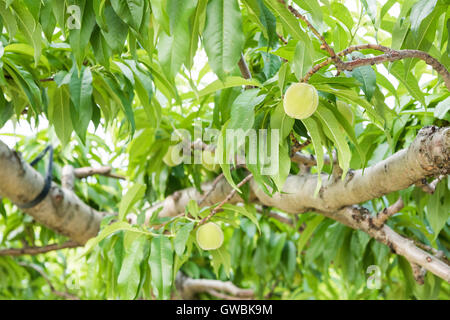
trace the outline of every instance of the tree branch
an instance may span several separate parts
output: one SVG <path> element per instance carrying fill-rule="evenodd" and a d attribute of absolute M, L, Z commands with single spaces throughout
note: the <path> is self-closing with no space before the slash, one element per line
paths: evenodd
<path fill-rule="evenodd" d="M 450 266 L 436 257 L 424 251 L 416 246 L 413 241 L 400 235 L 386 225 L 379 229 L 374 226 L 369 213 L 365 208 L 354 206 L 348 206 L 338 211 L 330 213 L 328 212 L 322 212 L 320 213 L 332 219 L 340 222 L 356 230 L 362 230 L 378 241 L 388 246 L 393 252 L 406 258 L 409 262 L 422 267 L 450 283 Z"/>
<path fill-rule="evenodd" d="M 307 18 L 290 5 L 287 6 L 287 7 L 290 12 L 296 17 L 301 20 L 305 22 L 307 26 L 313 33 L 321 42 L 322 44 L 321 48 L 326 50 L 330 56 L 332 60 L 336 62 L 336 64 L 340 64 L 341 63 L 339 58 L 336 54 L 333 48 L 329 46 L 325 39 L 319 31 L 309 22 Z M 284 0 L 277 0 L 281 3 L 286 6 L 286 3 Z"/>
<path fill-rule="evenodd" d="M 45 280 L 49 286 L 52 293 L 57 296 L 70 300 L 81 300 L 77 296 L 67 292 L 63 292 L 56 290 L 52 283 L 51 282 L 48 277 L 41 268 L 37 267 L 36 265 L 19 262 L 18 264 L 22 266 L 30 268 L 34 270 L 40 274 Z"/>
<path fill-rule="evenodd" d="M 288 177 L 281 192 L 268 197 L 249 176 L 245 180 L 250 180 L 250 188 L 249 201 L 255 203 L 277 208 L 285 212 L 295 214 L 310 211 L 315 211 L 352 227 L 365 231 L 379 241 L 389 246 L 412 262 L 447 280 L 450 274 L 449 267 L 443 262 L 415 246 L 413 242 L 398 235 L 385 225 L 378 229 L 365 216 L 348 209 L 350 205 L 361 203 L 397 191 L 402 190 L 426 177 L 445 175 L 450 172 L 450 128 L 438 128 L 430 126 L 420 130 L 416 138 L 407 149 L 402 150 L 375 165 L 362 170 L 350 171 L 344 179 L 333 180 L 322 174 L 323 185 L 317 197 L 314 193 L 317 182 L 317 175 L 308 174 L 298 175 Z M 72 192 L 54 185 L 51 192 L 43 202 L 34 208 L 23 210 L 45 225 L 70 237 L 78 243 L 84 243 L 90 238 L 96 235 L 100 226 L 101 214 L 84 204 Z M 41 174 L 22 161 L 19 155 L 0 142 L 0 197 L 5 197 L 17 204 L 25 203 L 41 191 L 44 183 Z M 160 217 L 173 216 L 185 211 L 186 204 L 192 199 L 200 199 L 213 186 L 211 182 L 201 185 L 203 192 L 190 188 L 178 191 L 150 209 L 146 214 L 148 219 L 155 210 L 160 209 Z M 243 202 L 242 199 L 224 179 L 220 179 L 202 206 L 210 206 L 226 202 L 233 203 Z"/>
<path fill-rule="evenodd" d="M 38 222 L 64 235 L 81 244 L 84 244 L 89 239 L 97 235 L 102 217 L 100 213 L 87 205 L 78 198 L 73 191 L 59 187 L 53 182 L 49 192 L 44 200 L 34 207 L 22 210 L 26 213 L 31 215 Z M 23 160 L 18 152 L 10 150 L 4 143 L 0 141 L 0 197 L 8 198 L 13 203 L 19 206 L 35 198 L 42 190 L 44 186 L 44 179 L 42 175 Z"/>
<path fill-rule="evenodd" d="M 236 193 L 239 188 L 241 187 L 253 178 L 253 174 L 249 174 L 240 182 L 236 185 L 237 189 L 232 188 L 234 189 L 225 197 L 225 199 L 221 202 L 213 209 L 209 215 L 200 221 L 199 226 L 205 223 L 213 217 L 216 213 L 220 211 L 223 205 L 231 200 Z"/>
<path fill-rule="evenodd" d="M 195 295 L 199 293 L 206 292 L 211 294 L 222 299 L 230 300 L 233 299 L 254 299 L 254 294 L 253 290 L 249 289 L 242 289 L 238 287 L 229 281 L 225 281 L 205 279 L 196 279 L 190 278 L 179 271 L 176 278 L 176 286 L 178 291 L 183 299 L 193 299 Z"/>
<path fill-rule="evenodd" d="M 360 45 L 352 46 L 338 53 L 337 56 L 341 57 L 356 51 L 367 49 L 377 50 L 386 53 L 384 54 L 369 58 L 360 58 L 347 62 L 340 61 L 337 65 L 338 70 L 344 70 L 351 71 L 357 67 L 368 65 L 380 64 L 386 62 L 391 62 L 408 58 L 416 58 L 422 60 L 429 65 L 442 77 L 447 88 L 450 90 L 450 73 L 443 64 L 429 54 L 423 51 L 406 49 L 404 50 L 395 50 L 381 45 L 371 44 L 364 44 Z M 309 70 L 301 81 L 303 82 L 307 82 L 311 76 L 322 68 L 328 65 L 334 61 L 333 59 L 329 58 L 328 59 L 314 66 Z"/>
<path fill-rule="evenodd" d="M 389 218 L 400 211 L 404 206 L 404 204 L 402 198 L 400 197 L 395 203 L 387 208 L 385 208 L 382 212 L 378 213 L 376 217 L 372 218 L 372 222 L 375 227 L 377 228 L 381 228 Z"/>
<path fill-rule="evenodd" d="M 32 255 L 36 255 L 62 249 L 80 247 L 81 245 L 74 241 L 68 241 L 62 244 L 53 244 L 41 247 L 30 247 L 18 248 L 4 249 L 0 250 L 0 256 L 4 256 L 6 255 L 11 256 Z"/>

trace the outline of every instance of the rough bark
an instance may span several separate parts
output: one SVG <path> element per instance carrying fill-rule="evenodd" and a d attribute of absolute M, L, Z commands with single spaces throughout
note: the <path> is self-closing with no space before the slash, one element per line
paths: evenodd
<path fill-rule="evenodd" d="M 314 211 L 352 227 L 366 232 L 377 240 L 387 245 L 398 254 L 402 255 L 412 263 L 420 266 L 450 282 L 450 267 L 440 260 L 415 246 L 413 242 L 404 238 L 385 225 L 380 226 L 361 208 L 350 206 L 363 202 L 406 188 L 415 183 L 431 176 L 447 175 L 450 171 L 450 128 L 426 127 L 419 131 L 417 138 L 407 149 L 402 150 L 373 166 L 362 170 L 350 171 L 344 179 L 334 176 L 322 175 L 324 183 L 317 196 L 313 195 L 317 181 L 317 175 L 305 174 L 294 176 L 289 176 L 283 188 L 283 192 L 268 196 L 251 180 L 251 188 L 250 201 L 278 208 L 288 213 L 296 214 L 308 211 Z M 38 221 L 80 243 L 84 243 L 97 234 L 102 214 L 85 205 L 72 191 L 60 188 L 54 184 L 50 193 L 43 202 L 33 208 L 24 210 Z M 21 159 L 19 155 L 0 142 L 0 197 L 6 197 L 19 206 L 33 199 L 42 189 L 44 181 L 41 175 Z M 189 199 L 199 200 L 203 198 L 204 193 L 213 189 L 203 201 L 201 206 L 209 206 L 219 203 L 231 193 L 232 189 L 224 178 L 215 183 L 211 182 L 202 185 L 203 194 L 192 188 L 178 191 L 150 209 L 148 215 L 160 208 L 160 216 L 174 216 L 184 211 Z M 243 201 L 236 193 L 229 197 L 229 203 L 237 203 Z"/>
<path fill-rule="evenodd" d="M 62 188 L 53 183 L 49 193 L 45 199 L 34 207 L 22 211 L 32 216 L 38 222 L 64 235 L 83 245 L 87 240 L 97 235 L 101 221 L 102 215 L 87 205 L 82 201 L 70 190 Z M 41 174 L 24 161 L 19 153 L 8 148 L 4 143 L 0 141 L 0 197 L 7 198 L 16 205 L 20 206 L 34 199 L 41 191 L 44 185 L 44 179 Z"/>
<path fill-rule="evenodd" d="M 261 190 L 253 180 L 251 184 L 251 191 L 250 199 L 255 202 L 274 207 L 293 214 L 309 211 L 332 212 L 336 211 L 343 207 L 364 202 L 397 191 L 402 190 L 427 177 L 435 175 L 446 174 L 450 173 L 450 128 L 438 128 L 431 126 L 420 130 L 415 140 L 409 147 L 398 152 L 375 165 L 362 170 L 350 171 L 343 180 L 339 178 L 335 179 L 323 173 L 322 178 L 323 183 L 318 195 L 314 195 L 317 183 L 317 175 L 310 174 L 292 175 L 288 177 L 283 188 L 283 193 L 277 193 L 272 196 L 268 195 Z M 182 212 L 190 199 L 199 199 L 203 196 L 194 188 L 189 188 L 177 192 L 158 205 L 150 209 L 149 214 L 162 206 L 160 216 L 173 216 Z M 223 178 L 201 205 L 208 206 L 221 202 L 233 189 Z M 243 201 L 236 193 L 228 202 L 235 203 Z M 208 192 L 212 188 L 212 183 L 205 183 L 202 187 L 203 192 Z"/>

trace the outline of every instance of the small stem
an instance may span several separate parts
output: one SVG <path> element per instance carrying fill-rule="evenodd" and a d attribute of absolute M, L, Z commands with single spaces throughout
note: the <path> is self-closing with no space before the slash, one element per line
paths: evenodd
<path fill-rule="evenodd" d="M 209 215 L 199 222 L 198 226 L 205 224 L 206 222 L 212 218 L 215 214 L 221 210 L 222 206 L 232 199 L 232 197 L 236 194 L 237 190 L 233 189 L 221 203 L 213 209 Z M 237 184 L 237 188 L 241 187 L 250 180 L 253 176 L 253 174 L 248 174 L 242 181 Z"/>

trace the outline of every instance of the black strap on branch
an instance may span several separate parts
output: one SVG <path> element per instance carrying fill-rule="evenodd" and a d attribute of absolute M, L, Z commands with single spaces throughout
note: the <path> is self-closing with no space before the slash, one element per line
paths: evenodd
<path fill-rule="evenodd" d="M 52 181 L 53 158 L 53 146 L 49 145 L 32 161 L 30 163 L 31 166 L 33 166 L 41 160 L 45 156 L 48 151 L 49 153 L 49 159 L 48 166 L 45 178 L 45 182 L 44 186 L 42 190 L 36 197 L 36 198 L 29 202 L 19 206 L 20 208 L 25 209 L 31 208 L 35 206 L 44 200 L 49 193 Z"/>

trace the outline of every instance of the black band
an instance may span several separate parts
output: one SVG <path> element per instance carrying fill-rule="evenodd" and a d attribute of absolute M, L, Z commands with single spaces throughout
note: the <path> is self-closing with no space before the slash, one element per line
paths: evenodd
<path fill-rule="evenodd" d="M 29 202 L 18 206 L 23 209 L 32 208 L 44 200 L 49 193 L 52 181 L 53 158 L 53 146 L 49 145 L 29 164 L 33 166 L 38 162 L 45 156 L 48 151 L 50 155 L 49 159 L 47 171 L 45 178 L 45 183 L 42 191 L 38 194 L 36 198 Z"/>

